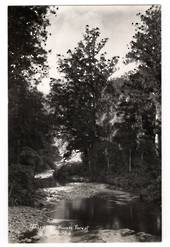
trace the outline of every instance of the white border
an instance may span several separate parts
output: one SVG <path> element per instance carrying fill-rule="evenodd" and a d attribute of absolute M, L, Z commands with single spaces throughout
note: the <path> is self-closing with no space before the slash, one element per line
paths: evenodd
<path fill-rule="evenodd" d="M 1 77 L 0 84 L 0 117 L 1 121 L 0 128 L 0 154 L 0 163 L 1 167 L 0 174 L 0 193 L 1 197 L 0 210 L 0 239 L 2 239 L 2 242 L 4 246 L 7 240 L 7 234 L 8 224 L 7 220 L 8 216 L 8 192 L 7 194 L 8 188 L 8 181 L 7 177 L 8 175 L 7 168 L 8 170 L 7 148 L 8 144 L 7 133 L 8 129 L 7 118 L 7 104 L 8 100 L 7 95 L 8 94 L 7 89 L 7 20 L 7 12 L 6 5 L 1 3 L 0 10 L 0 31 L 1 35 L 0 44 L 0 72 Z"/>
<path fill-rule="evenodd" d="M 114 5 L 131 5 L 129 4 L 137 5 L 141 5 L 148 4 L 146 5 L 157 4 L 161 4 L 165 1 L 163 0 L 159 0 L 161 1 L 155 0 L 149 1 L 145 0 L 141 1 L 129 0 L 121 0 L 117 1 L 109 0 L 104 1 L 102 0 L 55 0 L 57 1 L 53 0 L 7 0 L 7 4 L 10 5 Z"/>
<path fill-rule="evenodd" d="M 170 178 L 169 180 L 170 172 L 170 146 L 168 142 L 170 139 L 170 106 L 169 102 L 170 94 L 170 87 L 169 76 L 170 66 L 168 61 L 170 53 L 169 51 L 170 41 L 170 36 L 168 32 L 170 21 L 169 22 L 170 9 L 168 4 L 168 0 L 139 1 L 130 0 L 128 1 L 117 1 L 109 0 L 105 1 L 83 0 L 57 0 L 33 0 L 1 0 L 0 5 L 0 69 L 1 73 L 0 88 L 0 162 L 1 166 L 0 179 L 0 192 L 1 196 L 0 205 L 0 243 L 2 247 L 9 246 L 7 238 L 7 231 L 8 227 L 7 216 L 8 212 L 7 195 L 7 147 L 8 143 L 7 138 L 7 70 L 7 6 L 10 5 L 109 5 L 113 4 L 118 5 L 127 5 L 131 4 L 135 5 L 152 4 L 162 4 L 162 53 L 163 57 L 162 62 L 163 63 L 162 70 L 163 74 L 162 79 L 162 108 L 163 112 L 162 117 L 162 125 L 163 149 L 162 156 L 162 172 L 163 186 L 162 190 L 163 206 L 163 220 L 162 218 L 163 226 L 162 225 L 163 232 L 163 241 L 160 243 L 109 243 L 105 244 L 99 243 L 91 243 L 87 244 L 83 243 L 71 244 L 55 244 L 57 246 L 91 246 L 104 245 L 110 246 L 114 245 L 123 246 L 139 246 L 143 245 L 156 246 L 165 246 L 169 247 L 170 241 L 170 216 L 169 212 L 170 208 Z M 54 246 L 54 244 L 35 244 L 38 246 Z M 27 244 L 25 246 L 34 246 L 31 244 Z M 18 244 L 12 244 L 12 246 L 17 246 Z M 23 247 L 25 244 L 19 244 Z"/>

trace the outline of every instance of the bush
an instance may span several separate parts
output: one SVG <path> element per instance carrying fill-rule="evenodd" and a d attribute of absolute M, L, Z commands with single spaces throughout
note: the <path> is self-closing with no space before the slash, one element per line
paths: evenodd
<path fill-rule="evenodd" d="M 142 192 L 142 197 L 143 195 L 144 199 L 149 200 L 147 201 L 161 202 L 161 179 L 159 175 L 157 178 L 157 179 L 152 180 L 150 184 L 151 185 L 149 185 L 145 188 L 144 188 Z"/>
<path fill-rule="evenodd" d="M 34 170 L 29 167 L 30 166 L 25 165 L 18 163 L 20 164 L 11 164 L 9 167 L 9 183 L 8 181 L 9 187 L 9 205 L 31 205 L 33 204 L 34 186 Z"/>
<path fill-rule="evenodd" d="M 54 175 L 53 173 L 55 179 L 59 181 L 67 181 L 71 180 L 71 177 L 76 176 L 82 177 L 87 176 L 88 172 L 87 173 L 87 168 L 84 166 L 79 162 L 69 162 L 64 165 L 58 170 L 54 172 Z"/>

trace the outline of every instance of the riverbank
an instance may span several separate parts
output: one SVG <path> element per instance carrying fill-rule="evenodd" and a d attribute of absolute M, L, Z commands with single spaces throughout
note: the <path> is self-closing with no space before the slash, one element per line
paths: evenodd
<path fill-rule="evenodd" d="M 68 161 L 66 165 L 61 165 L 59 169 L 54 172 L 51 181 L 55 181 L 71 183 L 69 182 L 92 182 L 109 184 L 118 190 L 122 190 L 127 191 L 133 194 L 137 194 L 143 201 L 156 203 L 157 205 L 161 205 L 161 179 L 160 172 L 157 171 L 158 167 L 154 168 L 156 169 L 154 174 L 150 172 L 150 170 L 143 169 L 143 167 L 139 169 L 140 168 L 136 165 L 131 172 L 127 172 L 126 170 L 120 171 L 119 170 L 115 171 L 110 171 L 109 173 L 105 171 L 101 171 L 97 173 L 89 173 L 86 166 L 85 168 L 81 162 Z M 49 183 L 48 178 L 47 180 L 47 186 Z"/>
<path fill-rule="evenodd" d="M 8 230 L 9 242 L 12 243 L 16 243 L 20 242 L 20 236 L 23 232 L 35 230 L 38 226 L 43 224 L 43 222 L 46 222 L 47 218 L 44 213 L 44 210 L 37 209 L 37 208 L 22 206 L 15 206 L 13 207 L 9 207 L 8 214 Z"/>

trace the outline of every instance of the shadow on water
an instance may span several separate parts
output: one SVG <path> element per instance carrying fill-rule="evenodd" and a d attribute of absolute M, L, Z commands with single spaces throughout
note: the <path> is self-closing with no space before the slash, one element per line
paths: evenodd
<path fill-rule="evenodd" d="M 132 201 L 127 201 L 123 194 L 112 196 L 105 194 L 101 194 L 101 195 L 91 198 L 61 201 L 49 214 L 51 220 L 48 223 L 48 224 L 39 230 L 40 242 L 72 242 L 73 237 L 77 234 L 82 235 L 82 236 L 91 231 L 95 231 L 107 229 L 114 230 L 122 229 L 127 228 L 135 231 L 136 232 L 143 232 L 151 234 L 158 237 L 160 240 L 161 236 L 161 213 L 159 208 L 152 204 L 145 203 L 138 200 Z"/>

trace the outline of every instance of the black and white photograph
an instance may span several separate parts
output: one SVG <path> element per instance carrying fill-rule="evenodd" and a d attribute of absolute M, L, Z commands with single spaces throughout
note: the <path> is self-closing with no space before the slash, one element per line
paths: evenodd
<path fill-rule="evenodd" d="M 162 241 L 162 186 L 161 89 L 162 85 L 161 68 L 161 14 L 162 6 L 158 4 L 137 4 L 121 5 L 28 5 L 7 5 L 8 55 L 8 243 L 47 243 L 115 243 L 142 242 L 153 243 Z"/>

